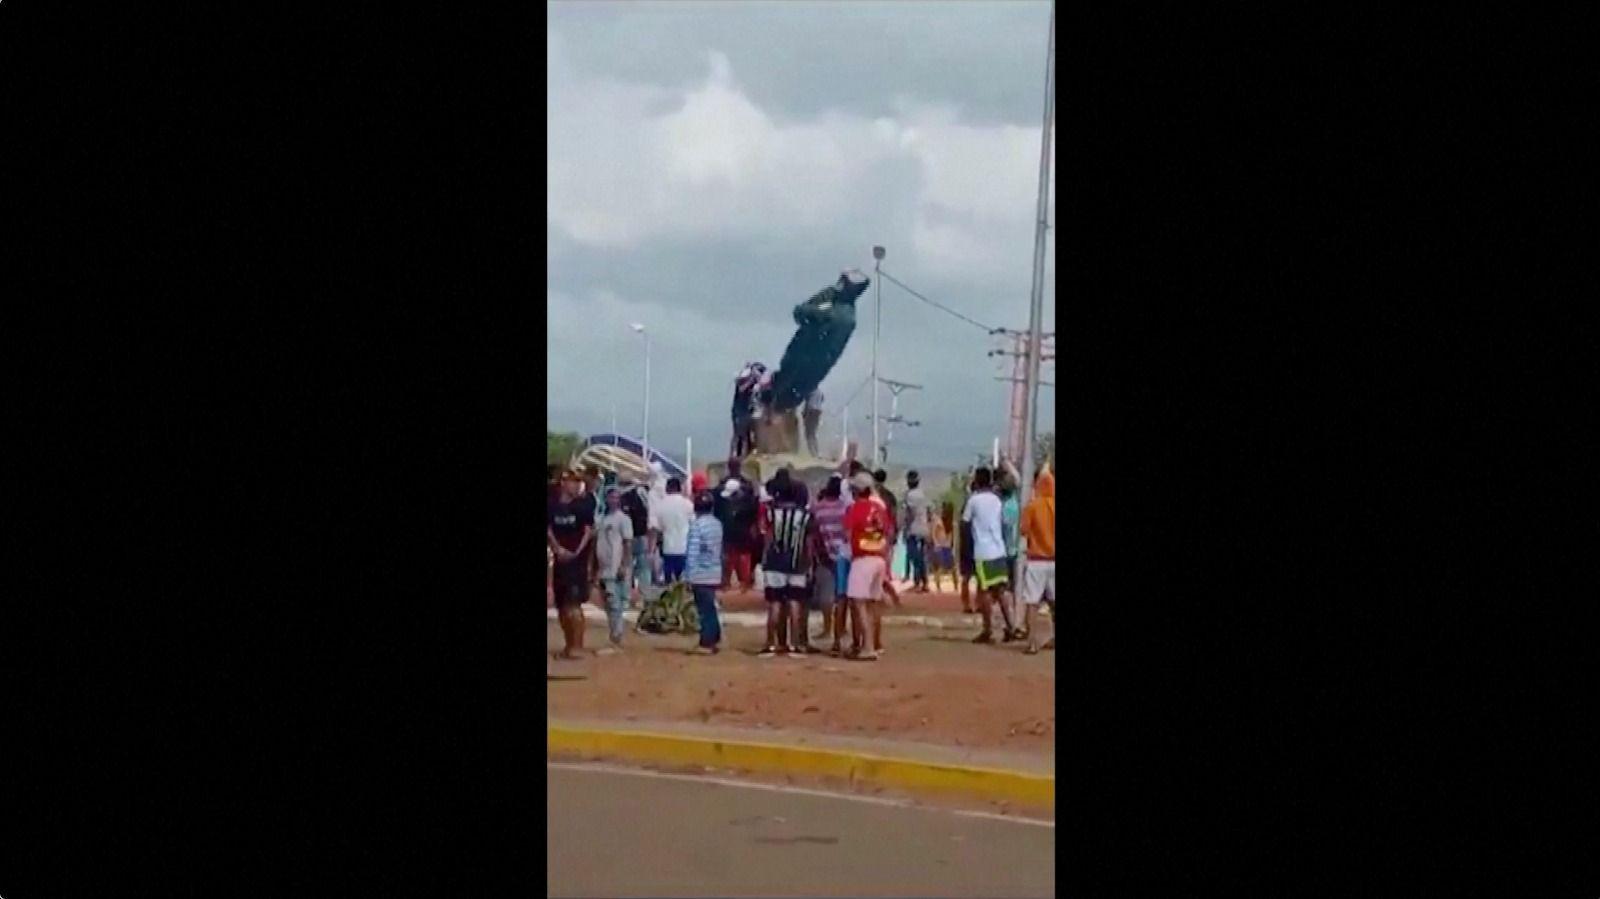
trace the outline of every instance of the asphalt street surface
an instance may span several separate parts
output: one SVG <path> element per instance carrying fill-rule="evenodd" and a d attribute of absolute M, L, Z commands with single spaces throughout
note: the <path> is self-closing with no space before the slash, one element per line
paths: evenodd
<path fill-rule="evenodd" d="M 550 763 L 548 767 L 548 895 L 555 897 L 646 896 L 916 896 L 995 897 L 1054 896 L 1054 826 L 961 814 L 949 810 L 865 802 L 855 798 L 781 791 L 681 777 Z"/>

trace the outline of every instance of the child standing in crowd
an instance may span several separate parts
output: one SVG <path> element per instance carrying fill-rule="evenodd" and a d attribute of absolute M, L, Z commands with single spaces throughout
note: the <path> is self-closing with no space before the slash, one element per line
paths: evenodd
<path fill-rule="evenodd" d="M 609 487 L 605 493 L 606 513 L 597 525 L 595 544 L 598 572 L 604 595 L 609 628 L 610 646 L 598 650 L 597 655 L 609 655 L 620 651 L 624 632 L 625 619 L 624 615 L 629 593 L 629 579 L 634 541 L 632 518 L 622 509 L 622 496 L 618 487 Z"/>
<path fill-rule="evenodd" d="M 696 495 L 694 502 L 695 518 L 689 529 L 686 550 L 687 571 L 686 578 L 691 587 L 699 620 L 700 636 L 698 645 L 692 650 L 692 654 L 711 655 L 718 652 L 721 639 L 721 631 L 716 604 L 716 591 L 723 578 L 723 528 L 713 513 L 715 501 L 711 493 L 703 492 Z"/>
<path fill-rule="evenodd" d="M 943 575 L 949 574 L 952 581 L 952 589 L 955 589 L 955 575 L 949 521 L 953 516 L 950 504 L 943 504 L 938 515 L 933 516 L 931 530 L 931 539 L 933 551 L 928 567 L 934 590 L 940 591 Z"/>

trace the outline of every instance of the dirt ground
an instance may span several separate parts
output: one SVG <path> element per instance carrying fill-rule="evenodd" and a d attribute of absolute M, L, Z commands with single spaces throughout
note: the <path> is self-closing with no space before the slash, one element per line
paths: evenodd
<path fill-rule="evenodd" d="M 957 591 L 946 578 L 940 590 L 918 593 L 912 591 L 910 582 L 896 581 L 902 603 L 898 605 L 886 600 L 885 607 L 887 614 L 907 614 L 957 616 L 962 615 L 962 604 Z M 744 611 L 765 612 L 766 605 L 761 590 L 755 587 L 747 591 L 736 589 L 718 591 L 718 599 L 723 611 Z M 598 589 L 594 589 L 589 605 L 599 610 L 604 608 Z M 553 594 L 547 587 L 546 608 L 553 608 Z M 972 627 L 977 628 L 979 619 L 975 615 L 971 619 Z M 995 614 L 996 627 L 999 627 L 999 615 L 997 610 Z"/>
<path fill-rule="evenodd" d="M 972 645 L 969 640 L 977 633 L 976 618 L 971 629 L 933 629 L 909 626 L 883 629 L 886 652 L 879 662 L 852 662 L 823 655 L 798 658 L 757 659 L 764 635 L 755 628 L 725 628 L 722 654 L 706 657 L 687 655 L 693 636 L 654 636 L 628 631 L 623 654 L 547 663 L 549 712 L 552 719 L 687 722 L 771 731 L 795 731 L 1048 755 L 1055 750 L 1055 651 L 1023 656 L 1021 644 Z M 604 626 L 591 622 L 584 643 L 591 650 L 606 645 Z M 563 645 L 558 626 L 547 623 L 548 651 Z M 761 608 L 730 594 L 724 600 L 725 609 Z M 907 612 L 927 597 L 907 597 Z M 952 603 L 959 614 L 959 600 L 952 595 L 934 601 Z"/>

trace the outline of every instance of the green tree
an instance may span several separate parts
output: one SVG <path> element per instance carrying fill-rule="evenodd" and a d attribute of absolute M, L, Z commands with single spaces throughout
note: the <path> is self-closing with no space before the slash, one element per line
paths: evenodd
<path fill-rule="evenodd" d="M 546 460 L 548 465 L 557 465 L 565 467 L 579 450 L 582 443 L 582 437 L 576 433 L 568 432 L 556 432 L 547 430 L 547 453 Z"/>

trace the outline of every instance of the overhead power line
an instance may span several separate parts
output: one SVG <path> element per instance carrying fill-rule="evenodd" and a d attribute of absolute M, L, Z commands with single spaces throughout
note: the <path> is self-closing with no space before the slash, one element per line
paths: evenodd
<path fill-rule="evenodd" d="M 900 287 L 918 299 L 965 322 L 971 324 L 988 332 L 993 332 L 992 328 L 923 295 L 879 268 L 877 273 L 892 283 Z"/>

